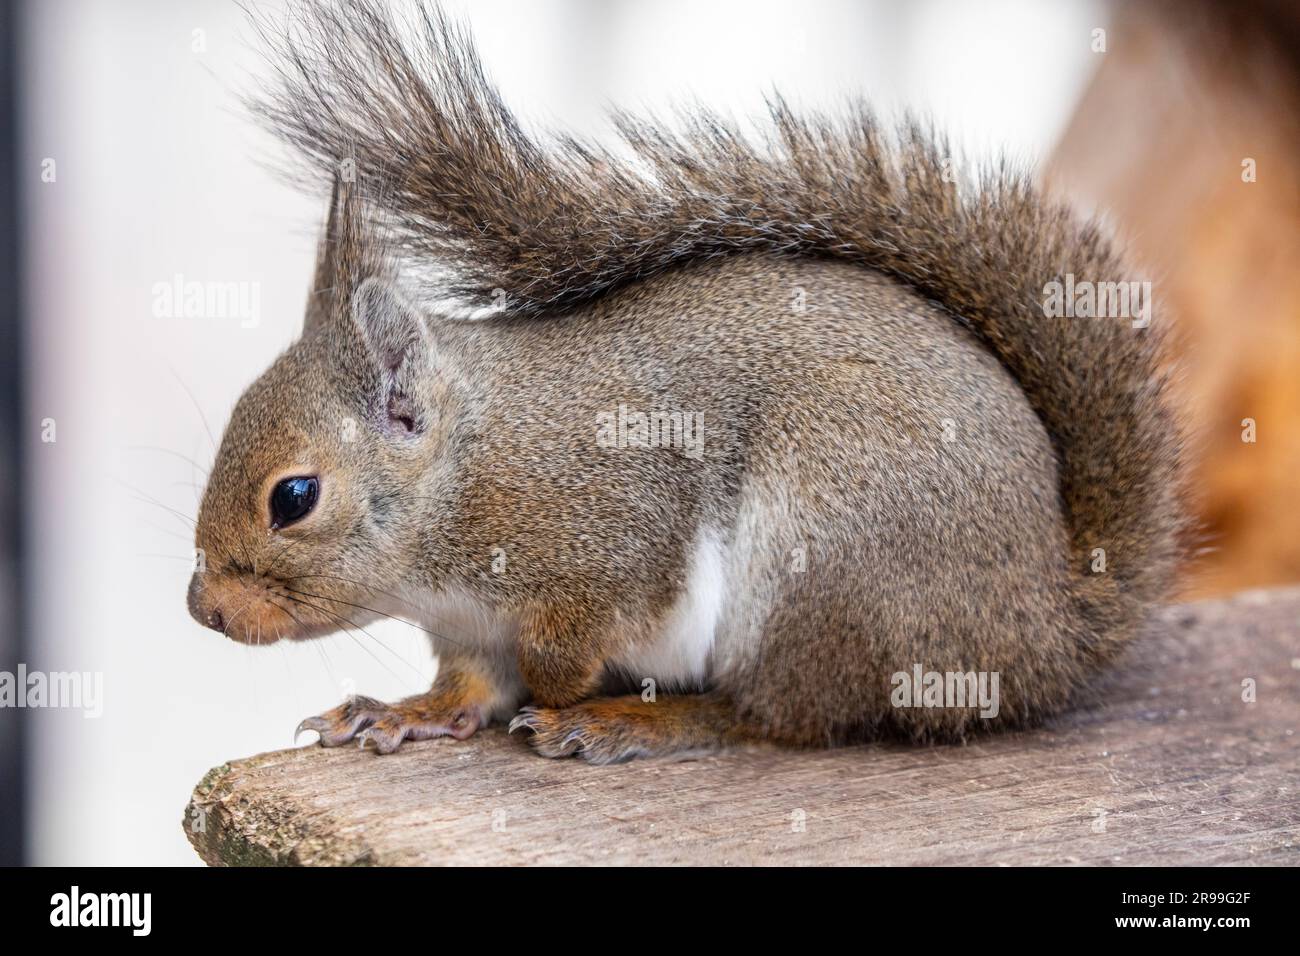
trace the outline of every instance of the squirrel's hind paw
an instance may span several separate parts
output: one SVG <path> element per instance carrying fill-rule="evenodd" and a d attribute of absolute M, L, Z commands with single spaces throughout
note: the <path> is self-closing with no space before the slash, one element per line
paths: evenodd
<path fill-rule="evenodd" d="M 509 730 L 525 729 L 531 732 L 530 745 L 544 757 L 579 756 L 594 764 L 618 763 L 638 756 L 695 755 L 720 749 L 737 734 L 730 701 L 714 695 L 686 695 L 662 698 L 656 702 L 645 702 L 638 696 L 596 698 L 565 708 L 553 709 L 530 706 L 522 708 L 510 723 Z"/>

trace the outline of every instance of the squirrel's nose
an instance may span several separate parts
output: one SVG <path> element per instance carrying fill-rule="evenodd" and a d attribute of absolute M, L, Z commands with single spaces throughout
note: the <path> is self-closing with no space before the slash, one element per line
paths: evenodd
<path fill-rule="evenodd" d="M 223 613 L 220 609 L 214 606 L 208 606 L 205 597 L 205 589 L 200 578 L 200 573 L 196 572 L 191 581 L 187 596 L 187 604 L 192 617 L 199 623 L 204 626 L 220 632 L 224 632 L 225 624 Z"/>

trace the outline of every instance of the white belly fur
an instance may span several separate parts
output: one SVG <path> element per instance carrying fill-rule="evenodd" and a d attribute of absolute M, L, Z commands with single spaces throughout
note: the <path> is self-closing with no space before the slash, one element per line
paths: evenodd
<path fill-rule="evenodd" d="M 726 592 L 724 553 L 718 534 L 703 529 L 694 547 L 688 568 L 686 586 L 664 619 L 658 631 L 651 640 L 627 651 L 614 663 L 640 686 L 647 677 L 653 679 L 657 690 L 696 690 L 709 680 L 717 627 L 723 611 Z"/>
<path fill-rule="evenodd" d="M 726 557 L 719 534 L 704 529 L 695 543 L 688 567 L 686 586 L 648 641 L 644 639 L 610 662 L 610 667 L 624 673 L 640 688 L 646 678 L 654 679 L 656 690 L 673 691 L 698 689 L 708 682 L 712 672 L 715 639 L 726 596 Z M 380 605 L 387 613 L 406 618 L 416 617 L 425 628 L 442 635 L 459 650 L 481 655 L 511 673 L 515 683 L 519 680 L 515 664 L 515 638 L 518 621 L 501 617 L 470 595 L 455 593 L 412 593 L 391 609 Z M 434 655 L 450 650 L 441 640 L 434 638 Z"/>

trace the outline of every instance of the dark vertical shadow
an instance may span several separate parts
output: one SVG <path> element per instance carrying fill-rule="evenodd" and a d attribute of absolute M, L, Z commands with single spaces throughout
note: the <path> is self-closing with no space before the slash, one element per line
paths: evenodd
<path fill-rule="evenodd" d="M 0 670 L 14 675 L 23 656 L 23 468 L 22 445 L 23 365 L 24 338 L 21 321 L 20 224 L 18 186 L 18 65 L 21 0 L 0 0 Z M 6 707 L 0 710 L 0 865 L 20 865 L 23 861 L 24 808 L 23 804 L 22 709 Z"/>

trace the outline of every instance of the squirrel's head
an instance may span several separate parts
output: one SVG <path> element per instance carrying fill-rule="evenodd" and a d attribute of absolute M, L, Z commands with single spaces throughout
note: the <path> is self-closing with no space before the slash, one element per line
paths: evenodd
<path fill-rule="evenodd" d="M 200 509 L 196 532 L 199 564 L 189 586 L 188 605 L 195 620 L 243 643 L 272 643 L 282 637 L 306 638 L 365 624 L 388 611 L 419 552 L 422 535 L 437 519 L 436 494 L 427 486 L 450 437 L 454 392 L 420 315 L 399 296 L 376 262 L 347 193 L 337 184 L 303 334 L 241 397 L 226 428 Z"/>

